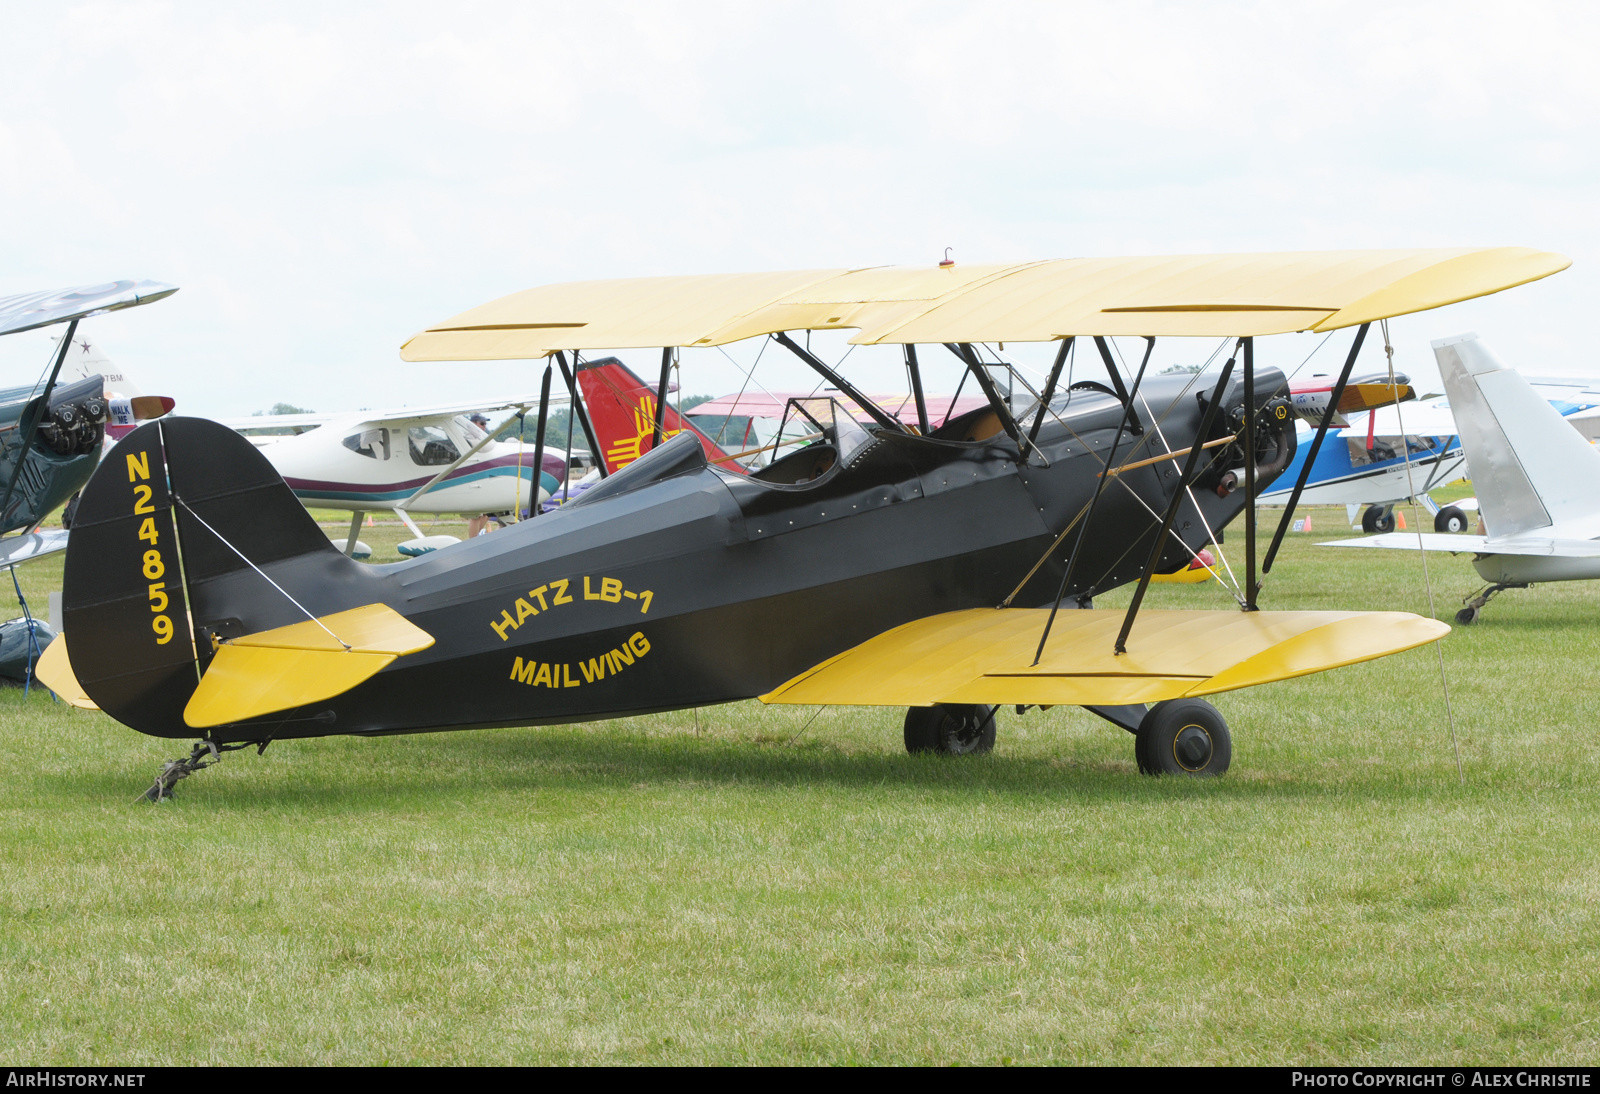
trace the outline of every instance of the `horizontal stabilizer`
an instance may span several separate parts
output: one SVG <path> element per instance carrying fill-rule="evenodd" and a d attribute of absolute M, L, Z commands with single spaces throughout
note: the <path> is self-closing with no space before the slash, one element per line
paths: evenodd
<path fill-rule="evenodd" d="M 433 637 L 384 604 L 374 604 L 222 642 L 184 711 L 185 723 L 199 729 L 233 723 L 332 698 L 362 683 L 398 658 L 433 645 Z"/>
<path fill-rule="evenodd" d="M 1369 547 L 1417 551 L 1419 537 L 1425 550 L 1481 554 L 1579 558 L 1600 557 L 1600 541 L 1529 536 L 1508 537 L 1501 539 L 1483 536 L 1437 533 L 1396 533 L 1326 542 L 1317 546 L 1354 547 Z"/>
<path fill-rule="evenodd" d="M 78 681 L 70 662 L 65 634 L 59 636 L 45 648 L 34 668 L 34 676 L 59 698 L 71 705 L 82 709 L 95 710 L 100 709 L 87 695 Z"/>
<path fill-rule="evenodd" d="M 1031 664 L 1048 612 L 1044 609 L 974 609 L 928 617 L 888 631 L 804 673 L 760 698 L 766 703 L 909 706 L 954 703 L 1069 705 L 1122 705 L 1210 694 L 1286 679 L 1382 657 L 1441 638 L 1451 629 L 1444 623 L 1403 612 L 1302 612 L 1146 611 L 1139 615 L 1124 655 L 1114 655 L 1112 647 L 1125 615 L 1120 610 L 1076 610 L 1059 614 L 1040 665 Z"/>

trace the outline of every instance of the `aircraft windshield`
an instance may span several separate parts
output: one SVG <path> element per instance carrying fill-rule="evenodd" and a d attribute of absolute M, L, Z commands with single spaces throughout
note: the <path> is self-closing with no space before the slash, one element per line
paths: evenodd
<path fill-rule="evenodd" d="M 791 399 L 788 404 L 784 421 L 780 431 L 781 435 L 796 438 L 803 433 L 820 433 L 838 449 L 840 463 L 848 463 L 854 454 L 870 441 L 870 437 L 862 426 L 830 396 L 804 399 Z"/>
<path fill-rule="evenodd" d="M 435 426 L 412 427 L 408 431 L 409 446 L 413 462 L 420 466 L 443 466 L 455 462 L 459 457 L 459 450 L 442 427 Z"/>

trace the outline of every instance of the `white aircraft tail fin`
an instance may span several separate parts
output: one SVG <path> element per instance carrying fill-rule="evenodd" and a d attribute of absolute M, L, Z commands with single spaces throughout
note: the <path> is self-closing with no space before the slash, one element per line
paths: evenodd
<path fill-rule="evenodd" d="M 1487 531 L 1493 537 L 1513 536 L 1574 519 L 1600 515 L 1600 456 L 1519 373 L 1499 363 L 1474 333 L 1432 342 L 1466 455 Z"/>
<path fill-rule="evenodd" d="M 132 399 L 145 394 L 104 353 L 97 343 L 81 332 L 75 338 L 63 368 L 63 378 L 83 379 L 98 374 L 104 378 L 104 389 L 108 398 Z M 56 342 L 59 347 L 59 338 L 52 338 Z"/>

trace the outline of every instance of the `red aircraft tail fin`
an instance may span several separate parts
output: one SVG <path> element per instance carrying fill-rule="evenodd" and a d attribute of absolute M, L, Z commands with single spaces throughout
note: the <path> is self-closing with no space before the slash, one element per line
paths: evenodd
<path fill-rule="evenodd" d="M 576 377 L 609 472 L 615 472 L 652 449 L 656 399 L 656 390 L 613 356 L 581 364 Z M 715 466 L 742 473 L 746 470 L 724 450 L 691 423 L 679 415 L 669 403 L 663 416 L 663 441 L 687 430 L 699 439 L 708 460 Z"/>

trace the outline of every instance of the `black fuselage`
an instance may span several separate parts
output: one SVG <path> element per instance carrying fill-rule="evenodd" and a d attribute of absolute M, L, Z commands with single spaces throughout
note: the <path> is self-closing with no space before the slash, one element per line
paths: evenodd
<path fill-rule="evenodd" d="M 305 615 L 218 541 L 221 534 L 316 616 L 381 600 L 433 636 L 436 643 L 328 702 L 212 731 L 218 741 L 571 722 L 748 699 L 893 626 L 935 613 L 1000 604 L 1049 551 L 1013 602 L 1027 607 L 1054 601 L 1081 523 L 1052 550 L 1052 542 L 1088 505 L 1112 445 L 1119 465 L 1193 444 L 1210 391 L 1184 376 L 1149 382 L 1135 414 L 1139 433 L 1119 432 L 1125 408 L 1115 397 L 1088 390 L 1057 401 L 1027 462 L 985 409 L 926 437 L 881 430 L 843 460 L 830 443 L 811 445 L 751 477 L 707 466 L 698 442 L 681 435 L 555 512 L 408 562 L 363 567 L 339 554 L 250 445 L 214 423 L 180 418 L 164 422 L 165 462 L 174 489 L 211 529 L 177 508 L 187 588 L 204 669 L 211 635 L 232 636 L 300 622 Z M 135 564 L 128 477 L 110 462 L 85 493 L 78 524 L 97 528 L 95 542 L 75 531 L 67 562 L 66 627 L 79 679 L 102 708 L 143 733 L 195 737 L 180 715 L 196 678 L 192 655 L 176 655 L 170 643 L 135 665 L 129 644 L 143 641 L 142 586 L 125 588 L 121 571 Z M 1104 487 L 1066 594 L 1087 597 L 1139 577 L 1183 463 L 1169 459 L 1126 472 Z M 1220 483 L 1244 461 L 1238 443 L 1219 446 L 1181 507 L 1159 569 L 1184 565 L 1245 503 Z M 1294 428 L 1261 411 L 1263 487 L 1293 454 Z M 1242 403 L 1236 386 L 1210 432 L 1214 438 L 1234 432 L 1226 412 Z M 1281 384 L 1281 376 L 1264 369 L 1256 381 L 1260 404 Z M 149 425 L 122 443 L 160 452 Z"/>

